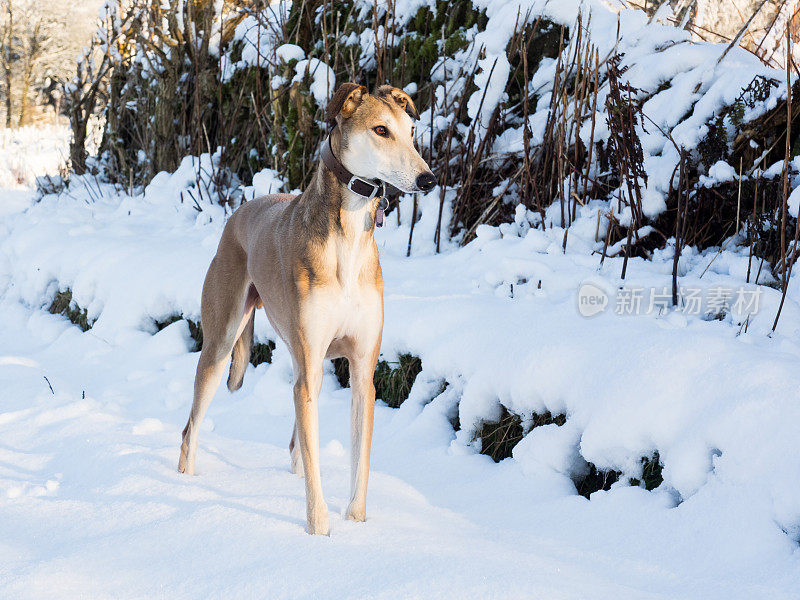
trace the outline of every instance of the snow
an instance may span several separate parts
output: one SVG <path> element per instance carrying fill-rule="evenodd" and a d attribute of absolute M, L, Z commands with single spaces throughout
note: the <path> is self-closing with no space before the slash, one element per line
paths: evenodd
<path fill-rule="evenodd" d="M 305 59 L 305 53 L 302 48 L 294 44 L 283 44 L 276 49 L 276 57 L 280 60 L 287 63 L 293 60 L 299 61 Z"/>
<path fill-rule="evenodd" d="M 497 105 L 505 96 L 504 88 L 510 73 L 510 65 L 504 51 L 491 58 L 486 58 L 478 61 L 480 71 L 475 77 L 475 85 L 480 89 L 471 95 L 468 101 L 468 114 L 471 119 L 479 121 L 482 125 L 487 122 L 491 114 Z"/>
<path fill-rule="evenodd" d="M 708 168 L 708 176 L 700 175 L 699 184 L 705 187 L 712 187 L 720 183 L 733 181 L 737 179 L 736 170 L 729 164 L 723 160 L 719 160 Z"/>
<path fill-rule="evenodd" d="M 403 351 L 421 356 L 423 367 L 409 398 L 399 409 L 377 406 L 368 521 L 359 525 L 342 520 L 349 489 L 349 395 L 328 371 L 320 400 L 323 483 L 332 518 L 332 537 L 319 539 L 305 535 L 303 482 L 290 474 L 287 442 L 292 423 L 291 360 L 280 342 L 271 365 L 249 366 L 242 391 L 219 390 L 202 430 L 196 478 L 176 473 L 179 438 L 188 410 L 197 355 L 189 352 L 189 328 L 182 320 L 156 333 L 152 322 L 177 314 L 198 318 L 201 282 L 219 237 L 226 213 L 179 201 L 196 168 L 190 160 L 174 174 L 159 175 L 141 196 L 131 198 L 106 186 L 92 198 L 76 177 L 68 192 L 35 202 L 17 195 L 0 224 L 0 440 L 0 595 L 8 598 L 89 597 L 382 597 L 411 596 L 438 597 L 689 598 L 793 598 L 800 580 L 800 505 L 795 484 L 800 474 L 797 391 L 800 387 L 800 285 L 794 276 L 777 333 L 767 336 L 780 297 L 776 289 L 745 283 L 748 251 L 732 242 L 724 251 L 683 251 L 679 284 L 704 293 L 703 311 L 648 309 L 649 289 L 659 293 L 670 284 L 671 249 L 656 251 L 652 261 L 630 259 L 626 281 L 619 281 L 622 258 L 609 256 L 600 268 L 594 234 L 599 200 L 581 208 L 563 252 L 563 229 L 530 227 L 536 216 L 518 207 L 513 224 L 479 227 L 476 240 L 460 250 L 448 242 L 436 256 L 432 242 L 439 191 L 421 197 L 411 258 L 405 258 L 413 199 L 407 197 L 376 234 L 384 272 L 386 316 L 382 354 L 390 360 Z M 566 414 L 566 425 L 537 427 L 514 448 L 513 458 L 494 465 L 473 439 L 481 421 L 498 417 L 501 405 L 527 420 L 534 413 Z M 586 281 L 611 294 L 620 286 L 647 290 L 640 315 L 617 314 L 615 297 L 596 317 L 583 318 L 576 308 L 577 289 Z M 758 311 L 730 311 L 719 320 L 709 319 L 710 293 L 719 288 L 761 290 Z M 67 289 L 96 322 L 86 333 L 44 310 L 56 289 Z M 588 462 L 625 473 L 609 492 L 595 492 L 589 501 L 577 495 L 571 479 L 586 471 Z M 641 477 L 641 460 L 657 450 L 664 465 L 664 483 L 652 492 L 628 485 L 627 477 Z M 253 193 L 281 181 L 267 170 L 255 179 Z M 262 341 L 275 337 L 261 312 L 255 337 Z M 450 421 L 457 413 L 462 429 L 454 431 Z M 545 219 L 557 222 L 554 206 Z"/>
<path fill-rule="evenodd" d="M 796 598 L 800 579 L 800 401 L 800 275 L 793 273 L 777 331 L 770 331 L 781 297 L 769 264 L 762 270 L 738 233 L 716 249 L 684 248 L 677 264 L 680 306 L 671 307 L 673 241 L 649 259 L 630 258 L 622 281 L 622 241 L 607 248 L 601 265 L 609 199 L 589 199 L 566 232 L 560 226 L 558 201 L 541 216 L 517 205 L 512 223 L 477 226 L 474 240 L 463 248 L 443 234 L 439 254 L 433 241 L 441 205 L 443 229 L 450 222 L 454 189 L 404 197 L 376 233 L 385 284 L 384 360 L 409 352 L 421 358 L 423 369 L 399 410 L 377 402 L 367 523 L 343 520 L 349 492 L 349 390 L 341 389 L 328 365 L 319 402 L 323 484 L 333 523 L 330 539 L 306 536 L 304 483 L 289 472 L 288 438 L 293 424 L 291 358 L 279 339 L 271 363 L 248 368 L 243 388 L 232 395 L 222 386 L 202 425 L 197 477 L 183 477 L 176 470 L 181 432 L 189 411 L 196 360 L 186 320 L 157 331 L 155 324 L 176 316 L 199 320 L 202 281 L 230 211 L 215 203 L 218 153 L 184 158 L 174 173 L 160 173 L 135 197 L 87 177 L 74 177 L 62 194 L 33 198 L 33 175 L 57 171 L 69 139 L 63 130 L 3 133 L 0 175 L 0 598 L 186 598 L 663 598 Z M 518 15 L 529 11 L 572 26 L 579 9 L 592 12 L 584 22 L 601 55 L 622 51 L 625 80 L 642 91 L 649 121 L 640 128 L 647 182 L 641 207 L 650 219 L 660 215 L 679 154 L 659 128 L 690 149 L 705 135 L 706 123 L 734 101 L 756 74 L 775 74 L 736 47 L 720 63 L 721 46 L 690 42 L 688 34 L 631 10 L 611 11 L 598 1 L 476 0 L 490 19 L 486 32 L 468 34 L 469 47 L 431 75 L 435 82 L 480 63 L 467 114 L 484 122 L 502 99 L 510 68 L 504 52 Z M 330 66 L 275 37 L 261 33 L 250 15 L 236 29 L 242 61 L 225 64 L 226 79 L 243 66 L 296 60 L 293 84 L 310 74 L 313 100 L 323 107 L 335 84 Z M 506 411 L 520 416 L 527 434 L 498 465 L 480 453 L 479 430 Z M 545 59 L 532 79 L 540 109 L 530 116 L 534 143 L 541 140 L 555 61 Z M 56 291 L 69 289 L 93 326 L 87 333 L 46 310 Z M 574 483 L 591 465 L 623 474 L 610 490 L 579 496 Z M 238 189 L 235 201 L 287 189 L 278 172 L 265 168 Z M 651 492 L 630 483 L 657 451 L 665 481 Z M 739 166 L 719 161 L 700 176 L 707 186 L 737 179 Z M 522 128 L 510 126 L 495 143 L 494 152 L 520 152 Z M 433 0 L 404 0 L 394 6 L 400 23 Z M 276 340 L 263 311 L 256 317 L 256 341 Z M 441 131 L 452 116 L 427 114 L 420 122 L 420 141 L 428 122 Z M 566 423 L 527 428 L 545 412 L 564 416 Z M 749 110 L 749 118 L 776 105 L 778 92 Z M 799 176 L 793 178 L 788 210 L 797 216 Z M 376 32 L 369 29 L 351 43 L 374 44 Z M 286 15 L 283 2 L 266 17 L 276 23 Z M 609 136 L 603 115 L 598 116 L 597 135 Z M 776 163 L 764 175 L 778 176 L 784 164 Z"/>
<path fill-rule="evenodd" d="M 68 154 L 67 146 L 71 135 L 69 128 L 63 125 L 27 126 L 14 129 L 8 128 L 0 128 L 0 188 L 25 189 L 35 184 L 35 176 L 45 173 L 56 174 L 62 165 L 66 165 Z"/>
<path fill-rule="evenodd" d="M 333 93 L 336 85 L 336 80 L 334 72 L 327 64 L 320 60 L 315 58 L 300 60 L 295 66 L 295 75 L 291 83 L 302 82 L 309 74 L 312 80 L 310 90 L 318 106 L 325 108 L 328 100 Z"/>
<path fill-rule="evenodd" d="M 798 211 L 800 208 L 800 191 L 800 187 L 798 187 L 793 190 L 788 199 L 788 210 L 790 215 L 796 218 L 798 217 Z"/>
<path fill-rule="evenodd" d="M 281 24 L 285 22 L 291 8 L 291 0 L 272 2 L 259 15 L 249 14 L 243 18 L 236 28 L 234 35 L 235 41 L 241 44 L 241 59 L 233 63 L 227 53 L 222 56 L 222 80 L 227 81 L 237 70 L 251 66 L 257 66 L 264 67 L 275 62 L 277 51 L 281 46 L 286 46 L 280 36 Z M 283 52 L 292 52 L 284 48 Z"/>
<path fill-rule="evenodd" d="M 285 182 L 280 178 L 278 173 L 273 169 L 266 168 L 261 170 L 253 176 L 252 186 L 245 187 L 245 196 L 248 200 L 259 196 L 282 192 L 282 188 L 285 186 Z"/>
<path fill-rule="evenodd" d="M 194 358 L 174 348 L 174 340 L 142 335 L 116 348 L 93 336 L 80 334 L 61 319 L 19 307 L 4 307 L 0 337 L 3 354 L 35 357 L 38 366 L 5 367 L 3 379 L 10 398 L 4 402 L 2 497 L 0 589 L 4 598 L 114 597 L 249 598 L 448 597 L 557 597 L 632 598 L 653 586 L 668 590 L 661 598 L 703 589 L 704 575 L 676 580 L 673 570 L 652 567 L 648 556 L 609 561 L 578 540 L 569 544 L 544 515 L 512 519 L 514 511 L 528 511 L 529 487 L 516 468 L 499 468 L 481 457 L 451 456 L 441 444 L 430 445 L 430 434 L 444 429 L 443 417 L 432 414 L 413 431 L 398 437 L 391 409 L 378 407 L 368 523 L 356 524 L 342 520 L 349 483 L 349 460 L 343 454 L 348 410 L 346 393 L 325 392 L 321 402 L 323 479 L 334 527 L 330 539 L 305 535 L 303 482 L 288 471 L 285 439 L 292 417 L 265 412 L 263 398 L 249 387 L 211 407 L 216 430 L 202 434 L 198 477 L 186 478 L 175 472 L 175 450 L 184 406 L 169 408 L 175 394 L 189 394 Z M 146 419 L 157 419 L 163 426 L 138 433 L 132 430 Z M 41 376 L 50 378 L 56 393 L 51 394 Z M 723 583 L 717 597 L 736 588 Z M 631 516 L 641 524 L 646 508 Z M 744 591 L 760 591 L 761 587 L 746 583 Z M 413 466 L 425 459 L 424 472 Z"/>

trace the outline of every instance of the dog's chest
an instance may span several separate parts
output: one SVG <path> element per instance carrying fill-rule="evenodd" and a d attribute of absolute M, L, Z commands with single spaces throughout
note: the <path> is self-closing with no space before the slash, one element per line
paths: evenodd
<path fill-rule="evenodd" d="M 352 240 L 339 236 L 329 240 L 324 253 L 326 269 L 325 286 L 344 300 L 357 301 L 365 288 L 372 288 L 376 287 L 377 250 L 372 239 L 359 239 L 355 244 Z"/>
<path fill-rule="evenodd" d="M 373 237 L 373 217 L 370 203 L 362 201 L 349 205 L 346 201 L 340 213 L 341 232 L 329 237 L 327 252 L 328 260 L 333 263 L 336 280 L 345 296 L 350 296 L 358 292 L 362 285 L 373 283 L 377 260 L 375 243 Z"/>
<path fill-rule="evenodd" d="M 370 223 L 365 223 L 364 218 L 372 218 L 369 213 L 365 212 L 359 215 L 352 215 L 349 223 L 342 220 L 343 234 L 334 235 L 328 239 L 323 253 L 326 276 L 320 279 L 325 282 L 314 293 L 314 303 L 319 307 L 338 337 L 350 335 L 360 336 L 361 331 L 366 326 L 372 330 L 372 323 L 381 321 L 382 308 L 381 295 L 382 284 L 376 246 L 372 236 L 372 228 Z"/>

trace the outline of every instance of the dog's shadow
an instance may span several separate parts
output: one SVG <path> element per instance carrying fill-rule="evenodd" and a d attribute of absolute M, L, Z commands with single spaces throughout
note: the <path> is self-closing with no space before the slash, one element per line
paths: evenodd
<path fill-rule="evenodd" d="M 151 502 L 155 499 L 179 513 L 187 514 L 211 508 L 224 508 L 268 519 L 290 523 L 304 529 L 307 521 L 289 513 L 278 512 L 252 506 L 248 501 L 268 497 L 273 500 L 286 500 L 285 505 L 300 501 L 304 504 L 304 489 L 301 479 L 292 474 L 288 467 L 288 456 L 286 467 L 273 466 L 255 467 L 240 465 L 225 457 L 218 451 L 206 448 L 200 448 L 206 458 L 213 457 L 217 464 L 223 465 L 222 469 L 201 469 L 194 475 L 187 475 L 177 471 L 177 460 L 172 460 L 175 448 L 166 446 L 161 448 L 145 447 L 127 452 L 126 456 L 137 456 L 135 469 L 119 469 L 121 476 L 118 482 L 108 482 L 107 489 L 103 494 L 116 500 L 125 499 L 137 503 Z M 228 492 L 220 481 L 237 472 L 259 473 L 270 479 L 280 474 L 290 478 L 296 478 L 300 485 L 297 493 L 277 493 L 273 489 L 254 493 Z M 144 492 L 124 490 L 124 480 L 132 476 L 141 477 L 153 482 L 156 488 L 152 494 Z M 142 469 L 142 458 L 152 467 Z"/>

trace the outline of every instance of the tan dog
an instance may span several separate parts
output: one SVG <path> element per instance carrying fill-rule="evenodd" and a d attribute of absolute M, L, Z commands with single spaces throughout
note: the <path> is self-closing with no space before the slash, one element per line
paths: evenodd
<path fill-rule="evenodd" d="M 349 83 L 339 87 L 326 109 L 334 127 L 321 152 L 323 157 L 308 188 L 298 197 L 282 194 L 260 197 L 241 206 L 228 220 L 203 285 L 201 317 L 204 339 L 196 374 L 192 410 L 183 434 L 179 471 L 194 474 L 199 427 L 232 353 L 228 387 L 234 391 L 241 386 L 253 340 L 254 309 L 263 304 L 271 325 L 287 345 L 293 358 L 295 425 L 290 444 L 292 471 L 305 476 L 308 533 L 329 534 L 329 516 L 320 486 L 317 397 L 320 390 L 325 359 L 344 356 L 349 360 L 352 392 L 351 417 L 351 497 L 346 517 L 364 522 L 375 396 L 373 374 L 379 354 L 383 321 L 382 275 L 373 234 L 376 218 L 382 222 L 383 181 L 407 192 L 431 190 L 436 180 L 414 146 L 414 119 L 420 118 L 410 97 L 399 89 L 383 85 L 371 96 L 364 87 Z"/>

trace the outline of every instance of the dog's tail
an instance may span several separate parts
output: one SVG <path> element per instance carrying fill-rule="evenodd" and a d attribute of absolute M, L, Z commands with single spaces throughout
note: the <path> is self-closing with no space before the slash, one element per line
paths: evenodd
<path fill-rule="evenodd" d="M 229 391 L 237 391 L 242 385 L 245 372 L 251 355 L 254 333 L 255 310 L 251 310 L 249 319 L 242 333 L 234 345 L 232 353 L 232 358 L 227 385 Z"/>

